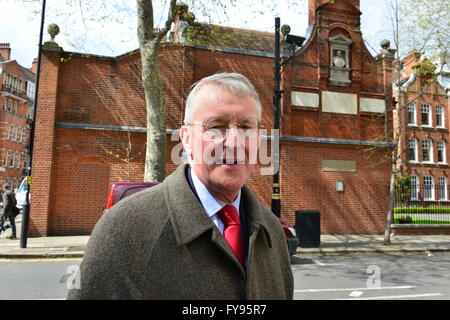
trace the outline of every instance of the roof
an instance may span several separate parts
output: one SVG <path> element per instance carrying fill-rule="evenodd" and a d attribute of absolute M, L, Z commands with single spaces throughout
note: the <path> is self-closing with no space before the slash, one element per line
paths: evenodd
<path fill-rule="evenodd" d="M 251 51 L 274 52 L 274 33 L 228 27 L 194 22 L 187 27 L 184 33 L 185 40 L 185 44 L 192 44 L 201 45 L 209 47 L 217 47 Z"/>

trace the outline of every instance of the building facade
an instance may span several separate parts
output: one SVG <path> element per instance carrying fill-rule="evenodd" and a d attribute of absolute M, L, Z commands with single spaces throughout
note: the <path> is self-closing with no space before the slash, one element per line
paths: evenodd
<path fill-rule="evenodd" d="M 11 186 L 13 190 L 18 187 L 25 174 L 24 170 L 28 165 L 28 153 L 26 148 L 29 142 L 29 127 L 26 119 L 31 117 L 34 95 L 35 77 L 33 71 L 18 64 L 16 60 L 12 60 L 10 55 L 11 51 L 9 43 L 0 43 L 0 97 L 1 101 L 0 116 L 0 181 L 2 186 L 7 183 Z"/>
<path fill-rule="evenodd" d="M 396 126 L 401 133 L 400 142 L 401 160 L 400 164 L 410 176 L 411 182 L 411 201 L 422 201 L 425 206 L 438 204 L 450 200 L 449 189 L 448 190 L 450 169 L 448 162 L 450 144 L 449 125 L 449 99 L 450 77 L 445 74 L 438 75 L 440 70 L 433 74 L 425 74 L 416 67 L 421 65 L 435 68 L 432 63 L 419 53 L 413 52 L 403 60 L 403 66 L 400 76 L 400 90 L 395 90 L 394 97 L 398 100 L 397 109 L 400 118 L 396 122 Z"/>
<path fill-rule="evenodd" d="M 363 234 L 383 232 L 387 210 L 390 164 L 380 161 L 391 151 L 389 142 L 392 88 L 392 70 L 386 62 L 378 61 L 366 50 L 361 34 L 359 0 L 328 1 L 310 0 L 310 26 L 303 46 L 288 45 L 286 36 L 283 41 L 285 62 L 282 75 L 283 98 L 281 105 L 280 153 L 281 216 L 291 224 L 295 223 L 296 210 L 319 210 L 321 217 L 321 232 L 329 234 Z M 146 111 L 141 79 L 140 55 L 138 50 L 116 57 L 107 57 L 68 52 L 57 46 L 44 46 L 41 58 L 41 69 L 33 162 L 33 178 L 30 223 L 30 234 L 35 236 L 81 234 L 89 234 L 102 214 L 111 183 L 124 180 L 139 181 L 143 179 Z M 206 25 L 194 22 L 191 15 L 182 15 L 184 9 L 179 10 L 172 29 L 160 50 L 160 65 L 165 83 L 165 94 L 168 141 L 166 172 L 170 174 L 180 164 L 182 149 L 175 131 L 182 125 L 185 101 L 191 85 L 201 78 L 219 72 L 240 72 L 250 79 L 260 95 L 263 108 L 262 123 L 269 137 L 262 152 L 270 157 L 274 124 L 273 95 L 274 35 L 270 33 Z M 260 161 L 257 171 L 250 177 L 249 184 L 258 199 L 270 207 L 273 177 L 269 174 L 271 163 Z"/>

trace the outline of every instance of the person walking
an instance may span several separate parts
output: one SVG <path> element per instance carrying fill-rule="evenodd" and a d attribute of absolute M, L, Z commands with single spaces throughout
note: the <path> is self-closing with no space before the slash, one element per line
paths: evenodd
<path fill-rule="evenodd" d="M 12 230 L 12 235 L 7 238 L 10 239 L 16 239 L 16 229 L 15 220 L 16 212 L 15 208 L 17 203 L 16 198 L 14 192 L 12 192 L 9 184 L 4 186 L 4 191 L 2 196 L 3 202 L 3 208 L 2 213 L 0 217 L 0 233 L 6 230 L 4 226 L 7 218 L 10 222 Z"/>

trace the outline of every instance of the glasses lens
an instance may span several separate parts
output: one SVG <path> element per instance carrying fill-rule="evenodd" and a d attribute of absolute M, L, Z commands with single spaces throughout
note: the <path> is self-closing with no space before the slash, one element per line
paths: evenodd
<path fill-rule="evenodd" d="M 219 118 L 220 119 L 216 119 L 214 118 L 209 120 L 205 123 L 204 128 L 205 132 L 209 138 L 214 139 L 221 139 L 225 137 L 226 135 L 226 131 L 228 127 L 228 123 L 224 120 Z"/>
<path fill-rule="evenodd" d="M 207 121 L 204 126 L 204 131 L 207 136 L 212 139 L 222 139 L 227 136 L 227 131 L 231 127 L 229 122 L 223 119 L 215 119 L 215 118 Z M 244 138 L 249 138 L 253 137 L 257 134 L 259 126 L 258 120 L 254 118 L 246 118 L 237 123 L 238 135 Z"/>

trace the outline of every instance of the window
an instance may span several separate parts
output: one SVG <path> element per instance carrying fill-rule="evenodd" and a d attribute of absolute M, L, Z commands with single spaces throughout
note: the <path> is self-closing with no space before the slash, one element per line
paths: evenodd
<path fill-rule="evenodd" d="M 3 110 L 7 111 L 5 110 L 7 110 L 8 100 L 5 96 L 3 99 Z"/>
<path fill-rule="evenodd" d="M 8 105 L 8 111 L 10 111 L 10 113 L 13 109 L 13 101 L 11 100 L 9 100 Z"/>
<path fill-rule="evenodd" d="M 17 113 L 18 109 L 18 103 L 16 100 L 14 103 L 14 108 L 13 112 L 16 113 Z"/>
<path fill-rule="evenodd" d="M 424 176 L 424 201 L 432 201 L 435 199 L 434 196 L 434 188 L 433 176 Z"/>
<path fill-rule="evenodd" d="M 411 187 L 410 185 L 411 199 L 412 201 L 417 200 L 419 200 L 419 196 L 418 181 L 418 177 L 415 175 L 411 175 L 410 177 L 411 181 L 410 179 Z"/>
<path fill-rule="evenodd" d="M 11 129 L 10 131 L 11 126 L 9 124 L 7 127 L 7 131 L 6 140 L 9 140 L 10 138 L 10 133 Z"/>
<path fill-rule="evenodd" d="M 10 160 L 9 167 L 14 167 L 15 161 L 15 152 L 12 151 L 8 153 L 12 154 L 11 155 Z"/>
<path fill-rule="evenodd" d="M 428 139 L 422 141 L 422 162 L 433 162 L 432 151 L 432 141 Z"/>
<path fill-rule="evenodd" d="M 438 105 L 437 107 L 436 105 L 436 127 L 440 127 L 441 128 L 445 127 L 444 122 L 444 109 L 442 105 Z"/>
<path fill-rule="evenodd" d="M 436 160 L 440 163 L 444 163 L 446 162 L 445 145 L 445 141 L 441 140 L 440 139 L 437 143 L 437 157 L 439 158 Z"/>
<path fill-rule="evenodd" d="M 408 106 L 408 125 L 416 125 L 416 107 L 415 103 L 409 103 Z"/>
<path fill-rule="evenodd" d="M 440 176 L 438 180 L 439 188 L 439 200 L 442 201 L 447 201 L 447 192 L 446 177 L 444 176 Z"/>
<path fill-rule="evenodd" d="M 409 162 L 416 162 L 418 161 L 417 156 L 417 140 L 415 139 L 409 139 Z"/>
<path fill-rule="evenodd" d="M 18 137 L 18 129 L 19 129 L 18 127 L 14 127 L 13 131 L 13 135 L 12 139 L 13 141 L 17 141 Z"/>
<path fill-rule="evenodd" d="M 16 155 L 16 168 L 20 168 L 20 162 L 21 156 L 20 152 L 17 152 Z"/>
<path fill-rule="evenodd" d="M 8 150 L 5 150 L 4 164 L 2 165 L 5 167 L 7 167 L 8 163 L 8 155 L 9 157 L 8 152 Z"/>
<path fill-rule="evenodd" d="M 422 104 L 421 109 L 421 116 L 422 114 L 421 125 L 424 126 L 431 126 L 430 109 L 430 105 L 426 104 Z"/>

